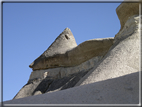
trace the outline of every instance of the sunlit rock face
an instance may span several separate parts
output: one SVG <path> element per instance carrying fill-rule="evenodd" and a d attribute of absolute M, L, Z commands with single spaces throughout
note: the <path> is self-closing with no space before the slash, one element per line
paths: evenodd
<path fill-rule="evenodd" d="M 45 77 L 45 73 L 49 76 L 51 76 L 57 78 L 57 77 L 60 78 L 65 76 L 69 76 L 67 75 L 75 73 L 85 70 L 87 70 L 93 67 L 97 62 L 101 60 L 101 59 L 107 52 L 112 45 L 114 39 L 112 38 L 104 38 L 102 39 L 95 39 L 86 41 L 80 44 L 71 50 L 66 52 L 65 54 L 59 54 L 49 58 L 47 58 L 47 60 L 46 64 L 48 64 L 54 65 L 54 64 L 59 65 L 53 68 L 44 69 L 40 70 L 34 70 L 31 75 L 30 78 L 30 79 L 39 78 L 43 78 Z"/>
<path fill-rule="evenodd" d="M 35 60 L 36 64 L 34 65 L 33 66 L 33 71 L 30 76 L 28 83 L 24 86 L 14 98 L 14 99 L 21 98 L 34 95 L 41 94 L 47 92 L 51 92 L 65 89 L 69 88 L 74 87 L 77 82 L 91 69 L 100 61 L 107 52 L 112 45 L 113 43 L 114 38 L 103 38 L 101 39 L 96 39 L 88 40 L 71 49 L 71 48 L 59 54 L 52 54 L 50 57 L 49 55 L 45 56 L 45 53 L 48 53 L 48 49 L 52 48 L 53 45 L 52 45 L 43 53 L 45 57 L 42 58 L 40 57 Z M 60 40 L 58 40 L 63 33 L 61 33 L 53 43 L 55 45 L 57 40 L 60 44 Z M 64 45 L 64 43 L 62 40 L 62 45 Z M 64 33 L 66 30 L 66 29 L 63 31 Z M 68 27 L 67 30 L 68 30 L 70 31 Z M 44 62 L 46 63 L 42 63 L 42 61 Z M 32 89 L 31 91 L 31 87 L 33 87 Z M 56 47 L 56 45 L 53 46 Z M 50 54 L 50 49 L 49 52 Z M 53 65 L 55 66 L 50 66 Z"/>
<path fill-rule="evenodd" d="M 59 66 L 57 62 L 57 64 L 53 62 L 56 62 L 56 59 L 53 57 L 59 54 L 65 54 L 65 52 L 70 50 L 77 46 L 75 39 L 70 29 L 68 28 L 66 28 L 55 40 L 43 54 L 39 56 L 36 60 L 32 62 L 32 63 L 28 66 L 34 70 L 45 69 L 49 68 L 53 68 Z"/>
<path fill-rule="evenodd" d="M 120 21 L 121 27 L 119 32 L 117 32 L 119 33 L 115 35 L 115 39 L 116 38 L 118 37 L 119 39 L 121 35 L 121 38 L 124 33 L 126 35 L 133 33 L 132 32 L 137 28 L 133 28 L 133 27 L 137 27 L 138 29 L 138 25 L 139 21 L 136 19 L 133 18 L 137 18 L 133 16 L 138 16 L 139 14 L 139 3 L 137 2 L 133 3 L 131 2 L 125 3 L 125 2 L 128 1 L 128 0 L 123 0 L 125 1 L 124 2 L 123 4 L 122 2 L 116 9 L 116 12 Z M 129 1 L 133 1 L 135 0 L 130 0 Z M 123 34 L 120 34 L 121 33 L 123 32 Z M 124 35 L 123 37 L 125 37 Z M 136 21 L 138 22 L 135 22 Z M 128 30 L 130 31 L 127 31 Z"/>
<path fill-rule="evenodd" d="M 74 38 L 69 28 L 66 28 L 56 39 L 50 47 L 39 57 L 31 64 L 30 65 L 31 68 L 35 71 L 35 70 L 39 70 L 51 68 L 62 67 L 69 67 L 76 66 L 94 57 L 102 56 L 106 53 L 113 43 L 114 38 L 109 38 L 95 39 L 86 41 L 82 43 L 77 46 Z M 68 33 L 68 37 L 67 35 Z M 69 36 L 70 35 L 72 36 Z"/>
<path fill-rule="evenodd" d="M 116 12 L 120 21 L 121 27 L 120 31 L 121 30 L 122 30 L 126 22 L 129 18 L 130 17 L 134 15 L 139 15 L 139 3 L 134 3 L 128 2 L 130 3 L 122 3 L 117 7 Z M 124 0 L 127 1 L 129 0 Z"/>
<path fill-rule="evenodd" d="M 26 85 L 21 89 L 13 99 L 13 100 L 5 102 L 5 104 L 41 104 L 138 104 L 139 102 L 139 83 L 140 59 L 140 33 L 142 29 L 140 27 L 141 23 L 140 22 L 141 17 L 139 14 L 139 3 L 122 3 L 117 7 L 116 11 L 121 24 L 120 31 L 116 34 L 114 38 L 103 38 L 88 40 L 82 43 L 77 46 L 75 39 L 70 29 L 66 28 L 56 39 L 46 51 L 33 62 L 30 66 L 33 70 Z"/>
<path fill-rule="evenodd" d="M 76 104 L 80 105 L 85 104 L 89 105 L 90 104 L 98 104 L 96 105 L 103 104 L 111 105 L 113 104 L 130 105 L 139 105 L 139 73 L 137 72 L 138 73 L 133 73 L 116 78 L 110 79 L 103 81 L 97 82 L 90 84 L 80 86 L 72 88 L 65 89 L 65 90 L 48 93 L 43 94 L 39 95 L 36 95 L 23 98 L 13 100 L 4 102 L 4 104 L 53 104 L 51 105 L 55 104 L 59 105 L 60 104 L 67 104 L 72 105 Z M 36 94 L 41 93 L 38 91 L 34 94 L 38 93 Z"/>
<path fill-rule="evenodd" d="M 126 25 L 129 24 L 128 28 L 126 30 L 125 26 L 122 30 L 122 34 L 120 30 L 120 32 L 114 40 L 115 42 L 111 48 L 98 65 L 99 66 L 94 66 L 94 68 L 85 75 L 75 86 L 88 84 L 100 81 L 112 78 L 114 78 L 132 73 L 140 71 L 139 69 L 140 61 L 139 63 L 140 55 L 140 29 L 137 28 L 139 19 L 140 17 L 136 15 L 136 16 L 129 17 L 131 18 L 126 22 Z"/>
<path fill-rule="evenodd" d="M 141 18 L 142 17 L 138 15 L 139 3 L 121 3 L 116 10 L 121 23 L 121 27 L 120 31 L 116 34 L 114 39 L 114 43 L 110 49 L 100 63 L 96 66 L 83 77 L 76 85 L 76 86 L 88 84 L 112 78 L 114 78 L 132 73 L 140 71 L 140 66 L 139 68 L 140 62 L 139 63 L 140 55 L 140 33 L 141 29 L 139 25 L 142 24 L 139 22 Z M 136 9 L 132 11 L 131 9 Z"/>

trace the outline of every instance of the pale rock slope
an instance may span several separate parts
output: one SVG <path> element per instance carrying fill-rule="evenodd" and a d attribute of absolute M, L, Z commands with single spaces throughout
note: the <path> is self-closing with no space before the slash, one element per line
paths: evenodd
<path fill-rule="evenodd" d="M 42 93 L 57 91 L 69 88 L 74 87 L 77 82 L 91 69 L 100 61 L 107 52 L 112 45 L 114 40 L 114 38 L 110 38 L 94 39 L 86 41 L 73 48 L 69 47 L 71 48 L 63 49 L 64 51 L 63 53 L 62 50 L 63 46 L 67 44 L 67 42 L 63 43 L 65 42 L 61 39 L 62 36 L 66 42 L 65 38 L 67 38 L 64 36 L 68 34 L 68 31 L 72 35 L 70 28 L 66 28 L 56 39 L 50 47 L 39 57 L 30 65 L 31 67 L 33 63 L 33 71 L 30 76 L 29 80 L 17 94 L 14 98 L 15 99 L 26 97 L 39 94 L 44 94 Z M 75 43 L 76 45 L 73 35 L 70 36 L 70 40 L 72 36 L 73 41 L 69 42 L 68 43 L 71 45 L 70 43 Z M 54 54 L 54 49 L 56 49 L 57 47 L 58 54 Z M 59 47 L 58 43 L 61 43 L 61 47 Z M 51 51 L 50 48 L 52 48 L 52 49 Z"/>
<path fill-rule="evenodd" d="M 141 71 L 140 70 L 139 64 L 140 66 L 140 33 L 141 29 L 139 27 L 139 23 L 141 16 L 139 16 L 139 3 L 122 3 L 116 10 L 116 11 L 121 23 L 121 27 L 120 31 L 116 35 L 114 39 L 114 43 L 113 45 L 106 55 L 98 65 L 94 66 L 94 68 L 85 75 L 75 86 L 82 85 L 104 80 L 121 76 L 135 72 Z M 124 14 L 124 12 L 129 13 L 125 15 Z M 124 25 L 123 21 L 124 22 L 126 23 Z M 130 10 L 133 9 L 135 10 Z M 124 20 L 123 19 L 124 16 Z M 127 18 L 127 22 L 126 20 Z"/>
<path fill-rule="evenodd" d="M 58 91 L 51 93 L 47 93 L 40 95 L 32 96 L 24 98 L 17 99 L 9 101 L 4 102 L 5 105 L 8 104 L 47 104 L 46 107 L 47 106 L 52 106 L 48 104 L 57 104 L 58 107 L 59 106 L 70 106 L 68 105 L 59 105 L 62 104 L 69 104 L 73 106 L 75 105 L 73 104 L 79 104 L 75 106 L 81 106 L 80 104 L 88 104 L 87 106 L 91 106 L 93 105 L 88 105 L 90 104 L 94 104 L 94 106 L 98 106 L 99 103 L 100 104 L 113 104 L 115 106 L 114 104 L 127 104 L 125 105 L 126 107 L 128 103 L 129 104 L 138 104 L 139 102 L 139 95 L 138 91 L 139 89 L 139 85 L 138 80 L 139 82 L 138 76 L 139 78 L 139 73 L 137 72 L 138 73 L 134 73 L 120 77 L 114 79 L 110 79 L 103 81 L 96 82 L 91 84 L 84 85 L 77 87 L 66 89 L 67 90 Z M 96 103 L 97 105 L 95 105 Z"/>
<path fill-rule="evenodd" d="M 76 85 L 76 86 L 81 85 L 92 83 L 99 81 L 105 80 L 107 79 L 114 78 L 128 74 L 140 71 L 139 69 L 140 53 L 140 34 L 139 36 L 140 30 L 138 29 L 139 17 L 138 15 L 133 15 L 135 16 L 131 16 L 125 24 L 123 29 L 119 33 L 116 37 L 115 39 L 115 43 L 113 45 L 110 50 L 98 65 L 97 65 L 82 78 Z M 121 40 L 116 40 L 119 38 Z"/>
<path fill-rule="evenodd" d="M 139 25 L 141 25 L 140 21 L 141 17 L 139 14 L 139 3 L 121 3 L 116 10 L 118 16 L 120 20 L 121 26 L 120 31 L 116 34 L 114 38 L 110 38 L 96 39 L 86 41 L 77 46 L 76 44 L 72 47 L 65 49 L 63 53 L 59 52 L 60 53 L 55 54 L 56 52 L 50 55 L 44 55 L 44 58 L 38 58 L 29 66 L 34 69 L 31 74 L 28 82 L 17 94 L 13 100 L 7 101 L 3 104 L 139 104 L 139 93 L 140 95 L 139 88 L 140 90 L 139 83 L 139 73 L 141 72 L 140 65 L 140 35 L 141 29 Z M 58 40 L 58 36 L 56 40 L 53 44 Z M 49 46 L 46 52 L 48 53 Z M 62 36 L 66 38 L 64 34 Z"/>

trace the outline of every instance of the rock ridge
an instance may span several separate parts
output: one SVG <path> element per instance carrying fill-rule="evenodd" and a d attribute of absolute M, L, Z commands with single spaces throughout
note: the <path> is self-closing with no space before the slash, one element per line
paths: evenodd
<path fill-rule="evenodd" d="M 112 38 L 104 38 L 100 39 L 94 39 L 86 41 L 82 43 L 70 50 L 63 53 L 57 54 L 47 57 L 41 58 L 37 58 L 38 62 L 36 64 L 33 68 L 34 71 L 37 70 L 52 68 L 61 67 L 67 67 L 76 66 L 94 57 L 98 56 L 102 56 L 108 51 L 111 46 L 112 46 L 113 42 L 114 39 Z"/>
<path fill-rule="evenodd" d="M 69 65 L 71 66 L 58 66 L 54 68 L 51 68 L 39 70 L 33 70 L 33 71 L 30 76 L 28 83 L 20 90 L 14 98 L 15 99 L 26 97 L 34 95 L 42 94 L 46 92 L 52 92 L 61 90 L 69 88 L 74 87 L 77 82 L 89 71 L 93 68 L 93 66 L 97 64 L 103 57 L 107 52 L 113 43 L 114 38 L 103 38 L 99 39 L 96 39 L 88 40 L 80 44 L 74 48 L 68 51 L 64 51 L 65 53 L 66 54 L 61 54 L 53 55 L 54 59 L 68 56 L 68 57 L 73 59 L 71 60 L 78 63 L 73 65 L 75 66 Z M 67 58 L 62 61 L 57 60 L 57 62 L 63 64 L 63 63 L 61 62 L 66 62 L 68 65 Z M 58 84 L 58 87 L 57 87 L 53 85 Z M 64 30 L 64 31 L 68 30 L 68 28 Z M 84 57 L 85 55 L 89 55 L 85 57 Z M 50 62 L 53 60 L 52 58 Z M 55 40 L 58 40 L 58 36 L 57 39 Z M 48 47 L 47 51 L 49 49 Z M 81 59 L 76 59 L 79 58 Z M 31 89 L 32 87 L 32 91 Z"/>
<path fill-rule="evenodd" d="M 49 47 L 45 52 L 44 51 L 42 55 L 41 55 L 34 61 L 29 65 L 29 67 L 35 69 L 40 68 L 38 67 L 42 65 L 39 64 L 39 62 L 47 57 L 50 57 L 58 54 L 62 54 L 71 49 L 77 46 L 77 44 L 73 35 L 70 29 L 68 28 L 66 28 L 55 40 Z"/>
<path fill-rule="evenodd" d="M 108 104 L 124 104 L 128 103 L 132 104 L 136 104 L 139 102 L 138 81 L 138 77 L 140 70 L 139 64 L 140 66 L 139 58 L 140 60 L 140 37 L 139 33 L 141 32 L 142 28 L 139 27 L 140 22 L 139 21 L 141 17 L 138 13 L 138 3 L 124 3 L 125 1 L 120 4 L 116 10 L 118 16 L 121 24 L 121 28 L 114 38 L 105 38 L 88 40 L 82 43 L 77 46 L 76 42 L 70 29 L 66 28 L 55 40 L 45 52 L 33 62 L 30 66 L 33 70 L 27 83 L 17 94 L 14 98 L 15 100 L 11 101 L 12 103 L 20 100 L 19 98 L 27 97 L 30 101 L 25 100 L 29 103 L 34 99 L 38 100 L 37 104 L 42 102 L 47 104 L 52 103 L 76 103 L 101 104 L 103 103 Z M 45 101 L 40 101 L 39 98 L 43 99 Z M 44 95 L 38 95 L 42 93 Z M 34 97 L 28 97 L 32 95 Z M 24 102 L 23 100 L 20 101 Z M 70 45 L 73 44 L 73 46 Z M 65 49 L 62 48 L 65 47 Z"/>

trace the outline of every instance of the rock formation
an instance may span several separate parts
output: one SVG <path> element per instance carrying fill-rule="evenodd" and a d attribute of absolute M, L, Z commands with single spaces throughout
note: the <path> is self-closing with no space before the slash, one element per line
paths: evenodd
<path fill-rule="evenodd" d="M 139 78 L 139 73 L 137 72 L 138 73 L 134 73 L 117 78 L 113 79 L 109 79 L 104 81 L 96 82 L 91 84 L 83 85 L 78 87 L 70 88 L 65 90 L 42 94 L 40 95 L 32 96 L 24 98 L 17 99 L 5 102 L 5 104 L 46 104 L 48 105 L 46 106 L 51 106 L 47 104 L 66 104 L 68 107 L 67 103 L 68 104 L 71 105 L 78 104 L 80 107 L 81 105 L 79 104 L 89 104 L 86 106 L 92 106 L 93 103 L 94 104 L 113 104 L 115 107 L 115 104 L 121 104 L 121 105 L 125 104 L 125 106 L 132 104 L 133 104 L 133 106 L 137 105 L 139 102 L 139 92 L 138 94 L 139 88 L 139 82 L 138 84 Z M 90 103 L 91 105 L 89 105 Z"/>
<path fill-rule="evenodd" d="M 129 17 L 130 17 L 134 15 L 139 15 L 139 3 L 123 3 L 117 7 L 116 12 L 120 21 L 121 27 L 120 31 L 121 30 L 122 30 L 125 24 Z"/>
<path fill-rule="evenodd" d="M 45 52 L 41 55 L 33 62 L 28 66 L 34 69 L 33 70 L 39 69 L 37 70 L 42 69 L 53 68 L 58 66 L 59 65 L 53 62 L 55 61 L 56 63 L 56 58 L 53 57 L 59 54 L 63 54 L 67 51 L 72 49 L 77 46 L 75 39 L 72 33 L 69 28 L 66 28 L 56 39 Z"/>
<path fill-rule="evenodd" d="M 33 67 L 33 71 L 30 76 L 28 83 L 22 88 L 14 98 L 14 99 L 21 98 L 34 95 L 41 94 L 45 93 L 45 92 L 61 90 L 72 87 L 74 87 L 77 82 L 91 69 L 98 63 L 107 52 L 112 45 L 114 40 L 113 38 L 95 39 L 86 41 L 77 46 L 72 49 L 71 48 L 67 50 L 64 49 L 64 52 L 56 54 L 52 53 L 53 54 L 48 54 L 52 51 L 49 49 L 53 47 L 51 46 L 54 46 L 53 49 L 58 47 L 59 46 L 56 41 L 58 41 L 58 43 L 62 43 L 62 46 L 64 46 L 64 42 L 61 38 L 62 35 L 64 39 L 65 37 L 64 35 L 67 33 L 64 31 L 69 31 L 71 35 L 72 34 L 69 28 L 66 28 L 57 38 L 49 48 L 38 58 L 30 65 L 35 64 Z M 63 49 L 59 49 L 58 52 Z M 73 35 L 72 36 L 72 38 L 74 38 Z M 74 39 L 72 40 L 75 41 Z M 65 44 L 66 46 L 66 41 Z M 53 67 L 54 64 L 54 69 Z"/>
<path fill-rule="evenodd" d="M 141 17 L 139 14 L 139 3 L 121 3 L 116 10 L 118 16 L 120 20 L 121 26 L 120 31 L 116 34 L 114 38 L 110 38 L 96 39 L 86 41 L 82 43 L 77 46 L 74 37 L 68 27 L 62 32 L 48 49 L 29 66 L 34 70 L 31 74 L 27 84 L 20 90 L 14 98 L 14 100 L 4 102 L 4 104 L 58 104 L 139 104 L 139 83 L 140 61 L 139 63 L 140 55 L 140 33 L 142 29 L 139 27 Z M 69 45 L 72 44 L 72 46 Z"/>
<path fill-rule="evenodd" d="M 76 85 L 76 86 L 81 85 L 92 83 L 99 81 L 105 80 L 110 78 L 114 78 L 128 74 L 140 71 L 139 69 L 140 49 L 140 35 L 139 22 L 139 18 L 142 18 L 137 14 L 139 14 L 139 10 L 138 3 L 122 3 L 116 10 L 117 13 L 119 13 L 118 16 L 120 18 L 120 22 L 125 22 L 125 24 L 122 23 L 121 28 L 121 29 L 115 37 L 113 46 L 111 48 L 107 53 L 106 55 L 99 64 L 86 74 L 85 77 L 80 80 Z M 124 11 L 128 12 L 129 13 L 128 16 L 129 17 L 126 17 L 127 15 L 124 15 L 123 11 L 120 9 L 124 9 Z M 131 11 L 131 9 L 135 9 L 135 11 Z M 123 16 L 124 17 L 124 21 L 121 20 L 123 20 Z M 127 20 L 126 22 L 125 20 L 126 18 Z M 125 9 L 126 7 L 128 9 Z M 128 11 L 129 9 L 129 12 Z M 131 15 L 133 16 L 130 16 Z"/>
<path fill-rule="evenodd" d="M 75 66 L 80 64 L 88 60 L 93 57 L 103 56 L 108 50 L 112 44 L 113 42 L 113 38 L 109 38 L 99 39 L 89 40 L 82 43 L 78 46 L 77 47 L 73 36 L 73 35 L 67 37 L 71 39 L 73 38 L 73 40 L 71 40 L 68 42 L 66 42 L 67 40 L 64 39 L 67 35 L 66 33 L 71 32 L 69 33 L 72 34 L 71 31 L 68 29 L 70 28 L 66 28 L 57 38 L 49 48 L 39 57 L 31 64 L 29 65 L 34 71 L 36 70 L 52 68 L 59 67 L 66 67 Z M 67 31 L 69 32 L 64 32 Z M 60 43 L 61 45 L 58 44 Z M 63 41 L 65 40 L 65 42 Z M 71 46 L 72 45 L 74 46 Z M 64 48 L 65 47 L 67 48 Z"/>
<path fill-rule="evenodd" d="M 100 64 L 96 66 L 90 71 L 80 80 L 76 86 L 81 85 L 93 83 L 99 81 L 105 80 L 107 79 L 114 78 L 125 75 L 132 73 L 137 72 L 139 71 L 139 67 L 140 51 L 140 38 L 139 33 L 140 33 L 137 28 L 138 24 L 137 26 L 137 21 L 139 21 L 139 16 L 133 16 L 126 22 L 127 25 L 127 22 L 131 25 L 127 28 L 129 29 L 124 29 L 127 31 L 123 31 L 125 32 L 125 35 L 117 35 L 120 36 L 125 36 L 126 34 L 126 38 L 118 42 L 114 43 L 110 50 L 102 60 Z M 135 28 L 133 30 L 133 32 L 131 28 Z M 133 33 L 130 33 L 129 35 L 129 31 Z M 136 22 L 134 25 L 135 20 Z M 132 22 L 130 21 L 131 19 L 132 21 Z"/>

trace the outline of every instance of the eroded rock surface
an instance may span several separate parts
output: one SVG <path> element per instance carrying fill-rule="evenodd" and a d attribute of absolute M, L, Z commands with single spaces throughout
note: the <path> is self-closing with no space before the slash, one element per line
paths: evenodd
<path fill-rule="evenodd" d="M 13 99 L 17 99 L 25 97 L 32 96 L 34 91 L 40 83 L 41 81 L 42 80 L 35 79 L 34 80 L 29 82 L 25 85 L 23 86 L 21 90 L 17 93 Z"/>
<path fill-rule="evenodd" d="M 123 28 L 117 35 L 114 40 L 114 44 L 113 45 L 106 55 L 104 57 L 101 62 L 98 63 L 98 65 L 94 66 L 94 68 L 85 75 L 76 85 L 76 86 L 88 84 L 93 83 L 99 81 L 106 80 L 112 78 L 114 78 L 132 73 L 140 71 L 139 63 L 140 55 L 140 35 L 141 28 L 139 28 L 139 23 L 140 25 L 139 18 L 141 18 L 142 17 L 138 15 L 134 15 L 130 17 L 129 18 L 126 22 Z"/>
<path fill-rule="evenodd" d="M 63 54 L 67 51 L 72 49 L 77 46 L 75 39 L 70 29 L 68 28 L 66 28 L 56 39 L 43 54 L 39 56 L 36 60 L 32 62 L 32 63 L 28 66 L 34 70 L 39 69 L 44 69 L 56 66 L 59 66 L 57 65 L 56 65 L 51 62 L 50 64 L 50 61 L 48 66 L 48 64 L 44 64 L 46 63 L 45 60 L 46 59 L 58 54 Z M 53 57 L 52 60 L 54 60 Z M 43 66 L 44 65 L 46 66 Z"/>
<path fill-rule="evenodd" d="M 50 93 L 53 92 L 66 89 L 69 88 L 70 88 L 74 87 L 77 82 L 89 71 L 83 71 L 81 72 L 75 73 L 64 77 L 62 78 L 57 79 L 47 76 L 46 78 L 42 79 L 37 79 L 29 80 L 27 84 L 21 89 L 13 99 L 17 99 L 26 97 L 36 95 L 42 94 L 50 92 Z"/>
<path fill-rule="evenodd" d="M 111 38 L 104 38 L 100 39 L 95 39 L 86 41 L 77 46 L 70 50 L 65 52 L 65 53 L 56 54 L 52 56 L 49 56 L 42 58 L 35 59 L 38 60 L 38 61 L 34 67 L 33 65 L 33 70 L 36 70 L 45 69 L 59 67 L 66 67 L 75 66 L 80 64 L 94 57 L 102 56 L 106 54 L 106 53 L 112 45 L 113 44 L 113 40 L 115 39 Z M 47 51 L 48 53 L 48 50 Z"/>
<path fill-rule="evenodd" d="M 138 15 L 138 3 L 122 3 L 116 10 L 121 23 L 121 27 L 120 31 L 116 34 L 115 39 L 111 38 L 95 39 L 86 41 L 77 46 L 73 36 L 69 29 L 65 29 L 50 47 L 38 58 L 29 66 L 34 69 L 31 74 L 28 82 L 19 92 L 12 101 L 6 102 L 4 103 L 14 103 L 18 104 L 25 103 L 32 104 L 30 103 L 39 104 L 64 104 L 100 104 L 139 104 L 139 89 L 138 82 L 140 67 L 139 68 L 140 50 L 140 36 L 139 34 L 142 29 L 138 27 L 140 23 L 139 20 L 142 17 Z M 66 45 L 68 44 L 67 40 L 69 40 L 69 34 L 72 38 L 69 44 L 73 43 L 74 45 L 70 47 L 67 45 L 67 48 L 63 49 L 57 49 L 56 45 L 61 44 L 59 47 L 64 47 L 64 40 Z M 38 95 L 42 93 L 44 95 Z M 27 97 L 32 96 L 34 97 Z M 24 99 L 17 99 L 22 98 Z"/>
<path fill-rule="evenodd" d="M 89 60 L 84 62 L 81 64 L 77 66 L 69 67 L 63 67 L 53 68 L 42 70 L 37 70 L 32 72 L 30 76 L 29 80 L 32 80 L 37 78 L 42 79 L 46 78 L 48 76 L 52 77 L 56 79 L 58 79 L 62 78 L 71 74 L 77 73 L 82 71 L 86 71 L 94 67 L 103 57 L 104 56 L 97 56 L 99 57 L 94 57 Z"/>
<path fill-rule="evenodd" d="M 128 105 L 132 104 L 138 106 L 139 102 L 139 73 L 137 72 L 138 73 L 134 73 L 126 75 L 121 77 L 110 79 L 104 81 L 96 82 L 94 83 L 72 88 L 60 91 L 58 91 L 51 93 L 46 93 L 41 95 L 31 96 L 24 98 L 7 101 L 4 102 L 4 104 L 98 104 L 126 104 L 124 105 L 130 104 Z"/>
<path fill-rule="evenodd" d="M 121 27 L 120 32 L 122 30 L 125 24 L 129 18 L 130 17 L 134 15 L 139 15 L 139 3 L 125 3 L 125 1 L 128 1 L 128 0 L 124 0 L 124 2 L 121 3 L 116 9 L 116 12 L 120 21 Z M 134 1 L 136 0 L 132 0 L 130 1 Z"/>
<path fill-rule="evenodd" d="M 113 43 L 114 38 L 104 38 L 102 39 L 95 39 L 86 41 L 77 46 L 71 50 L 70 50 L 66 52 L 64 51 L 65 53 L 53 55 L 53 57 L 43 57 L 43 59 L 39 58 L 38 61 L 35 66 L 37 67 L 41 67 L 42 70 L 34 70 L 31 74 L 28 82 L 19 92 L 14 98 L 14 99 L 21 98 L 29 96 L 41 94 L 47 92 L 48 92 L 65 89 L 72 87 L 91 69 L 100 61 L 107 52 Z M 44 64 L 55 64 L 59 66 L 54 66 L 55 68 L 46 69 L 46 65 Z M 40 63 L 43 61 L 47 63 Z M 33 86 L 32 90 L 29 89 Z M 33 81 L 37 80 L 39 81 L 35 82 Z M 44 52 L 46 53 L 47 52 L 48 54 L 48 51 Z"/>

